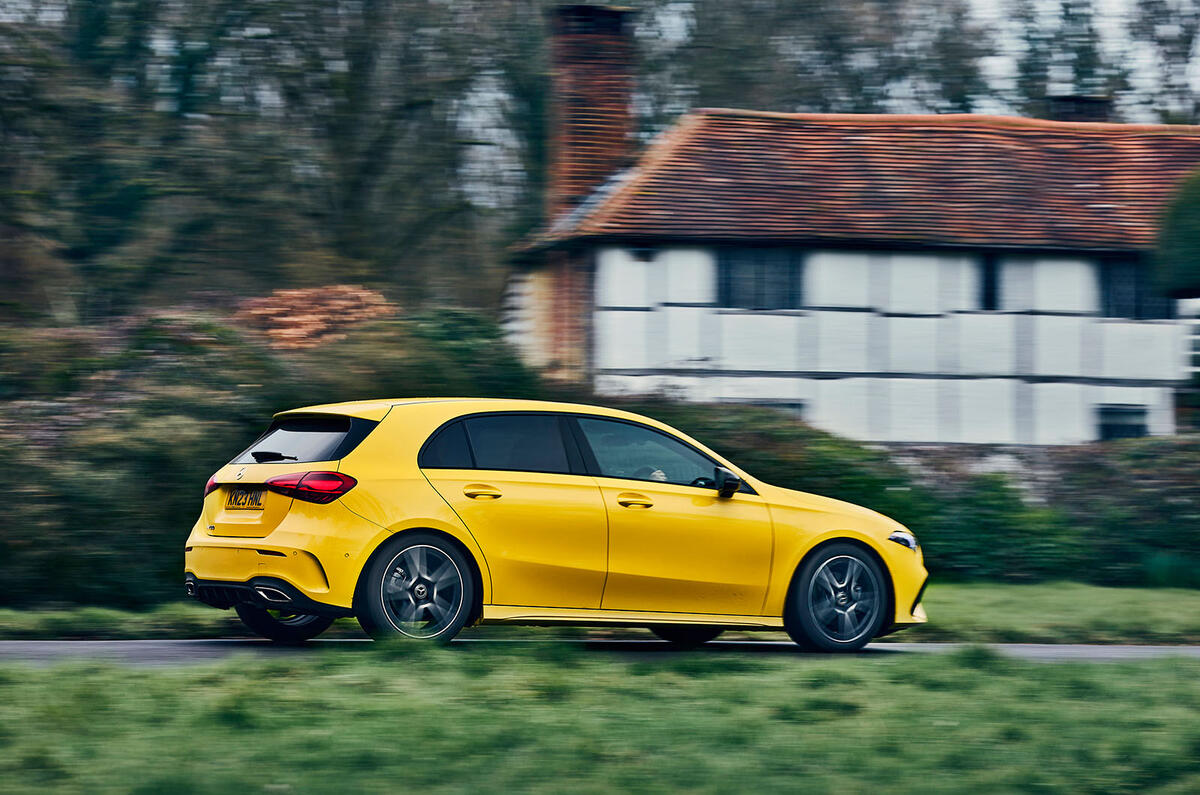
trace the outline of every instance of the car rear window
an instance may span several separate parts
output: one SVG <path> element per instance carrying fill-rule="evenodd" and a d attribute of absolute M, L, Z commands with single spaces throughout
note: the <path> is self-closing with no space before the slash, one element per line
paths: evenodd
<path fill-rule="evenodd" d="M 276 420 L 262 436 L 230 463 L 239 464 L 285 462 L 310 462 L 338 460 L 349 454 L 379 423 L 365 419 L 331 415 L 286 417 Z"/>

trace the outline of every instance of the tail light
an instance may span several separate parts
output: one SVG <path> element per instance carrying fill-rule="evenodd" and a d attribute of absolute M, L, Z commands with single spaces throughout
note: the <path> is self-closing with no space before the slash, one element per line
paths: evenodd
<path fill-rule="evenodd" d="M 218 484 L 214 475 L 209 478 L 205 487 L 203 496 L 206 498 L 207 496 L 218 488 Z"/>
<path fill-rule="evenodd" d="M 321 504 L 330 503 L 346 493 L 356 485 L 356 479 L 336 472 L 317 471 L 304 473 L 294 473 L 276 476 L 267 479 L 264 485 L 270 490 L 297 499 Z"/>

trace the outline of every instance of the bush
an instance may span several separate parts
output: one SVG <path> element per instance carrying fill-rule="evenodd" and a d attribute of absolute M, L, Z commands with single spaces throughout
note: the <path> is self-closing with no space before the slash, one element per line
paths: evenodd
<path fill-rule="evenodd" d="M 10 399 L 0 403 L 0 455 L 20 477 L 11 482 L 0 537 L 0 605 L 64 603 L 142 607 L 179 597 L 183 543 L 198 508 L 200 490 L 207 477 L 260 432 L 275 411 L 319 403 L 354 399 L 437 395 L 596 398 L 549 388 L 521 365 L 490 318 L 460 310 L 444 310 L 361 325 L 341 339 L 330 337 L 313 347 L 283 351 L 270 347 L 264 335 L 234 328 L 218 318 L 182 313 L 139 316 L 99 336 L 87 330 L 6 331 L 0 339 L 1 384 Z M 1148 439 L 1050 452 L 1048 465 L 1056 474 L 1042 503 L 1034 503 L 1003 475 L 961 472 L 939 480 L 918 480 L 884 451 L 809 428 L 783 413 L 764 408 L 683 404 L 660 398 L 615 403 L 660 419 L 700 439 L 767 482 L 862 504 L 907 524 L 919 535 L 934 577 L 1023 581 L 1074 579 L 1103 584 L 1200 585 L 1200 479 L 1200 436 Z"/>
<path fill-rule="evenodd" d="M 199 507 L 200 492 L 207 477 L 262 431 L 274 412 L 312 404 L 362 398 L 437 395 L 517 395 L 535 392 L 538 383 L 502 342 L 498 328 L 484 317 L 458 310 L 366 325 L 353 335 L 308 350 L 283 352 L 270 348 L 263 339 L 199 315 L 163 314 L 131 319 L 101 346 L 87 345 L 83 362 L 61 347 L 45 353 L 47 370 L 83 373 L 69 381 L 34 379 L 37 367 L 25 361 L 20 376 L 4 382 L 23 399 L 0 403 L 0 455 L 20 477 L 10 489 L 0 541 L 0 604 L 13 606 L 52 602 L 140 607 L 180 597 L 182 576 L 182 547 Z M 10 350 L 39 349 L 44 333 L 12 331 L 4 338 Z"/>

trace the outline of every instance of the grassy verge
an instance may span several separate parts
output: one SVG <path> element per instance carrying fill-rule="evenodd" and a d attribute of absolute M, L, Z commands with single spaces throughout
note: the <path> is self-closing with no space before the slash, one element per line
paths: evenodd
<path fill-rule="evenodd" d="M 48 669 L 0 668 L 0 792 L 38 790 L 100 792 L 593 791 L 754 791 L 758 789 L 859 792 L 885 788 L 888 792 L 1069 790 L 1196 792 L 1200 787 L 1200 661 L 1180 660 L 1102 665 L 1020 663 L 975 647 L 946 656 L 876 654 L 838 658 L 783 653 L 673 652 L 636 656 L 552 643 L 431 648 L 418 644 L 365 645 L 270 660 L 243 658 L 209 667 L 137 669 L 90 665 Z"/>
<path fill-rule="evenodd" d="M 1106 588 L 1074 583 L 1023 585 L 934 583 L 923 600 L 931 623 L 890 637 L 898 641 L 1200 644 L 1200 591 L 1181 589 Z M 0 610 L 0 639 L 46 639 L 209 638 L 249 636 L 232 611 L 221 611 L 190 603 L 175 603 L 145 612 L 130 612 L 98 608 L 80 608 L 57 611 L 28 611 Z M 502 635 L 532 632 L 539 635 L 582 634 L 577 630 L 530 630 L 494 627 L 469 632 Z M 330 636 L 362 637 L 355 621 L 345 619 L 330 629 Z M 638 630 L 602 632 L 640 636 Z"/>
<path fill-rule="evenodd" d="M 1110 588 L 1065 582 L 1029 585 L 985 584 L 931 584 L 923 601 L 931 620 L 928 624 L 892 636 L 897 641 L 925 641 L 1069 643 L 1200 644 L 1200 590 L 1156 588 Z"/>

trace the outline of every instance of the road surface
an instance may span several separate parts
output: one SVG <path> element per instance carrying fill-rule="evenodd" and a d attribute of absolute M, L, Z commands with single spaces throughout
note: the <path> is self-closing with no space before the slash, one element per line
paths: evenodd
<path fill-rule="evenodd" d="M 316 640 L 302 647 L 285 647 L 257 640 L 0 641 L 0 663 L 24 663 L 42 666 L 69 661 L 92 660 L 138 665 L 185 665 L 215 661 L 238 655 L 254 655 L 264 657 L 308 654 L 320 649 L 341 648 L 347 650 L 366 649 L 371 641 L 350 639 Z M 1070 645 L 1029 644 L 988 644 L 997 652 L 1020 659 L 1042 662 L 1082 661 L 1097 662 L 1133 661 L 1159 657 L 1178 656 L 1200 658 L 1200 646 Z M 716 654 L 805 654 L 787 641 L 716 641 L 703 646 L 700 652 Z M 647 640 L 572 640 L 559 642 L 581 643 L 591 650 L 626 655 L 650 655 L 677 652 L 666 643 Z M 960 648 L 964 644 L 942 643 L 875 643 L 862 652 L 862 656 L 945 653 Z M 522 639 L 459 639 L 454 645 L 503 643 L 518 644 L 543 643 L 548 641 Z"/>

